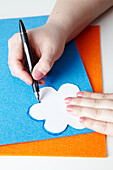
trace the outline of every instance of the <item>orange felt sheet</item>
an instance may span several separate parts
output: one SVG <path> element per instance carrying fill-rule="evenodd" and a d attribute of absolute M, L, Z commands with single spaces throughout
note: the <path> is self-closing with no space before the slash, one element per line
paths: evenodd
<path fill-rule="evenodd" d="M 106 152 L 105 135 L 104 135 L 94 132 L 95 133 L 84 134 L 73 136 L 45 140 L 39 141 L 30 142 L 0 146 L 0 155 L 22 155 L 49 156 L 60 156 L 81 157 L 106 157 Z M 99 27 L 97 26 L 89 26 L 86 30 L 79 35 L 75 40 L 78 49 L 81 57 L 83 61 L 84 65 L 94 92 L 102 92 L 102 82 L 101 65 L 100 44 L 100 38 Z"/>
<path fill-rule="evenodd" d="M 99 26 L 90 26 L 82 32 L 75 40 L 76 45 L 77 45 L 78 50 L 84 65 L 86 71 L 91 84 L 92 88 L 94 92 L 102 93 L 102 77 L 101 64 L 101 60 L 100 43 L 100 31 Z"/>

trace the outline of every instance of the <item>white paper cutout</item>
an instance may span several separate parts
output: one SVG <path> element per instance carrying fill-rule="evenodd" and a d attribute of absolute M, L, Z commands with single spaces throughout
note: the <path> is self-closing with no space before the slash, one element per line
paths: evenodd
<path fill-rule="evenodd" d="M 78 129 L 82 129 L 84 128 L 83 125 L 80 124 L 79 119 L 80 118 L 71 115 L 67 113 L 66 109 L 66 105 L 64 101 L 65 98 L 68 97 L 76 97 L 76 93 L 79 92 L 79 88 L 75 85 L 67 83 L 61 86 L 58 91 L 57 91 L 51 87 L 45 87 L 41 89 L 40 90 L 40 95 L 41 103 L 36 104 L 31 107 L 29 111 L 30 116 L 35 119 L 38 120 L 45 120 L 44 127 L 46 130 L 52 133 L 60 133 L 64 131 L 67 127 L 69 125 L 74 128 Z"/>

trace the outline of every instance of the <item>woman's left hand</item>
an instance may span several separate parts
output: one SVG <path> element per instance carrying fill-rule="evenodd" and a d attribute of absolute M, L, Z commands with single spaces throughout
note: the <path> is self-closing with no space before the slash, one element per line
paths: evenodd
<path fill-rule="evenodd" d="M 74 115 L 72 116 L 76 116 L 80 117 L 80 122 L 87 128 L 91 129 L 100 133 L 107 134 L 105 135 L 113 136 L 113 94 L 103 94 L 99 93 L 83 92 L 78 92 L 76 98 L 73 98 L 69 97 L 65 99 L 65 103 L 67 104 L 67 111 L 68 113 Z"/>

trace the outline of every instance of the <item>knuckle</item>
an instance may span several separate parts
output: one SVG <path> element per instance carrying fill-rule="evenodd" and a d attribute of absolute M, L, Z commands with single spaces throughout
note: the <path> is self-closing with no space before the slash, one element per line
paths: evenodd
<path fill-rule="evenodd" d="M 11 66 L 12 60 L 11 62 L 11 58 L 8 58 L 8 65 Z"/>
<path fill-rule="evenodd" d="M 94 120 L 89 119 L 88 121 L 89 127 L 90 129 L 94 129 Z"/>
<path fill-rule="evenodd" d="M 77 102 L 77 98 L 72 98 L 72 99 L 71 103 L 74 104 L 78 103 Z"/>
<path fill-rule="evenodd" d="M 13 61 L 12 58 L 9 57 L 8 60 L 8 64 L 10 69 L 11 69 L 13 65 Z"/>
<path fill-rule="evenodd" d="M 75 107 L 76 114 L 77 116 L 81 116 L 82 114 L 82 107 Z"/>
<path fill-rule="evenodd" d="M 103 94 L 102 95 L 102 99 L 113 99 L 113 93 L 105 93 Z"/>
<path fill-rule="evenodd" d="M 108 128 L 108 123 L 107 122 L 103 122 L 103 129 L 105 133 L 107 132 Z"/>
<path fill-rule="evenodd" d="M 90 98 L 92 94 L 91 92 L 84 92 L 84 97 Z"/>
<path fill-rule="evenodd" d="M 14 71 L 15 70 L 10 70 L 12 75 L 12 76 L 16 77 L 16 75 Z"/>
<path fill-rule="evenodd" d="M 19 37 L 19 33 L 15 33 L 8 41 L 8 47 L 10 47 Z"/>
<path fill-rule="evenodd" d="M 42 62 L 41 66 L 42 64 L 42 68 L 46 71 L 49 71 L 50 70 L 52 66 L 52 62 L 51 62 L 47 60 L 48 61 Z"/>
<path fill-rule="evenodd" d="M 107 98 L 109 94 L 108 93 L 104 93 L 102 96 L 103 99 L 106 99 Z"/>
<path fill-rule="evenodd" d="M 94 99 L 94 107 L 99 107 L 100 104 L 101 106 L 102 101 L 97 99 Z"/>
<path fill-rule="evenodd" d="M 78 105 L 82 104 L 81 103 L 81 98 L 73 98 L 73 103 L 74 103 Z"/>
<path fill-rule="evenodd" d="M 12 60 L 10 58 L 8 61 L 9 68 L 12 76 L 17 77 L 16 74 L 16 70 L 14 69 L 14 65 Z"/>
<path fill-rule="evenodd" d="M 47 62 L 46 69 L 49 70 L 51 69 L 52 65 L 50 62 Z"/>
<path fill-rule="evenodd" d="M 113 113 L 113 100 L 105 100 L 106 104 L 106 105 L 110 110 L 111 108 Z"/>
<path fill-rule="evenodd" d="M 94 118 L 99 119 L 101 117 L 102 111 L 101 109 L 95 109 L 94 116 Z"/>
<path fill-rule="evenodd" d="M 15 33 L 12 37 L 12 39 L 15 39 L 19 37 L 19 33 Z"/>

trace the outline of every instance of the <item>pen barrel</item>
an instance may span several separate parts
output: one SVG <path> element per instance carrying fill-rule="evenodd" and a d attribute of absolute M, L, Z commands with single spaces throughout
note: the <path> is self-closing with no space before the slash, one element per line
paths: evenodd
<path fill-rule="evenodd" d="M 23 33 L 19 34 L 21 35 L 21 37 L 23 44 L 24 53 L 26 58 L 29 71 L 30 74 L 32 78 L 34 77 L 32 77 L 32 73 L 33 67 L 34 67 L 31 53 L 29 44 L 27 35 L 25 32 L 23 36 Z M 39 92 L 39 90 L 38 81 L 37 81 L 33 79 L 33 81 L 32 87 L 34 92 L 35 94 L 35 92 Z"/>
<path fill-rule="evenodd" d="M 38 83 L 37 81 L 33 79 L 33 83 L 32 86 L 34 94 L 35 92 L 39 92 L 39 88 Z"/>
<path fill-rule="evenodd" d="M 32 57 L 30 48 L 28 38 L 25 27 L 22 21 L 23 20 L 19 20 L 19 24 L 20 34 L 23 46 L 23 48 L 26 59 L 28 67 L 29 73 L 31 76 L 33 78 L 32 75 L 32 73 L 34 65 Z M 38 93 L 39 91 L 38 81 L 37 81 L 33 79 L 33 84 L 32 85 L 33 90 L 35 94 L 38 94 L 38 100 L 39 100 L 39 94 Z"/>
<path fill-rule="evenodd" d="M 28 69 L 31 76 L 32 72 L 34 65 L 31 53 L 30 46 L 29 45 L 27 33 L 26 32 L 24 33 L 20 33 L 23 44 L 23 48 L 27 63 L 28 67 Z"/>

